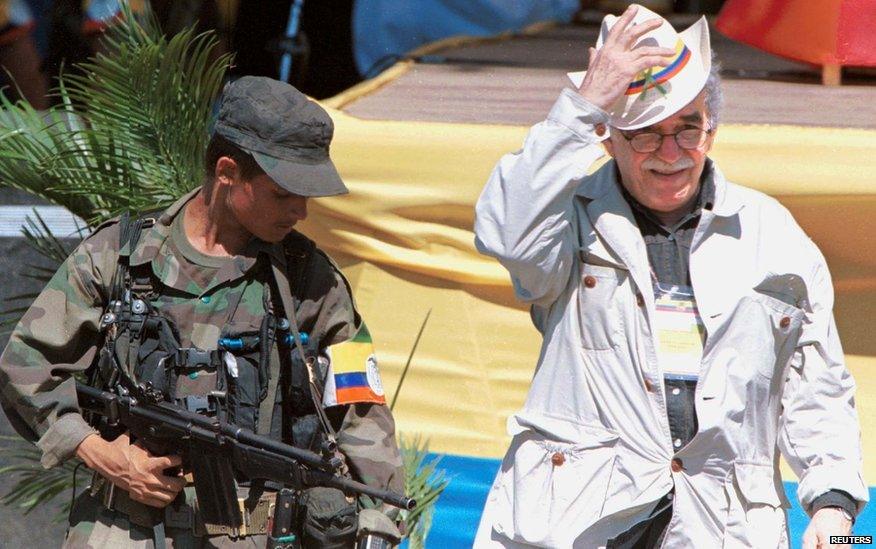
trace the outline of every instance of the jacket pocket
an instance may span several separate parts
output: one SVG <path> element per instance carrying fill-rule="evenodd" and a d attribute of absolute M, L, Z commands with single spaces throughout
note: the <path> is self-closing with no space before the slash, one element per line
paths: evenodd
<path fill-rule="evenodd" d="M 770 464 L 736 462 L 724 485 L 728 503 L 728 509 L 723 546 L 727 548 L 746 547 L 771 549 L 787 547 L 788 541 L 786 532 L 784 508 L 789 506 L 787 500 L 779 493 L 774 480 L 774 467 Z"/>
<path fill-rule="evenodd" d="M 605 350 L 613 348 L 620 338 L 621 328 L 621 315 L 617 301 L 618 288 L 627 275 L 626 271 L 608 266 L 582 262 L 578 291 L 579 322 L 582 346 L 589 350 Z"/>
<path fill-rule="evenodd" d="M 525 428 L 515 436 L 506 459 L 512 458 L 510 467 L 502 469 L 490 503 L 496 507 L 494 530 L 512 541 L 553 547 L 569 546 L 578 535 L 600 518 L 615 462 L 617 434 L 602 427 L 578 424 L 573 426 L 569 429 L 578 432 L 577 442 L 560 442 L 540 431 Z"/>
<path fill-rule="evenodd" d="M 759 323 L 765 334 L 772 336 L 772 349 L 768 349 L 759 356 L 760 360 L 756 361 L 758 374 L 771 380 L 777 375 L 781 375 L 781 371 L 789 361 L 800 338 L 805 312 L 799 308 L 771 295 L 756 292 L 753 296 L 753 301 L 759 305 L 765 322 Z"/>

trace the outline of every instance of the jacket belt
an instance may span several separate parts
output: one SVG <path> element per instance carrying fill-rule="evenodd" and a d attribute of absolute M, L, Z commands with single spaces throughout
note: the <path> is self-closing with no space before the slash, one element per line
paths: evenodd
<path fill-rule="evenodd" d="M 107 479 L 96 472 L 93 477 L 90 492 L 92 496 L 100 500 L 107 509 L 127 516 L 132 524 L 150 529 L 163 522 L 166 528 L 173 528 L 190 530 L 197 536 L 227 535 L 235 538 L 268 533 L 270 520 L 273 514 L 276 492 L 263 493 L 251 510 L 246 504 L 248 498 L 238 498 L 238 503 L 244 523 L 238 527 L 205 523 L 198 512 L 196 500 L 194 506 L 188 503 L 178 504 L 174 501 L 162 510 L 131 499 L 128 492 L 116 487 Z"/>

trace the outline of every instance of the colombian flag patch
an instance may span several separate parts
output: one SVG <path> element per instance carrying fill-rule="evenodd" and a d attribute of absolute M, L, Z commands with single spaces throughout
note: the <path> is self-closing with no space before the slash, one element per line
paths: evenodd
<path fill-rule="evenodd" d="M 385 395 L 380 376 L 376 356 L 374 352 L 372 340 L 367 328 L 363 323 L 358 333 L 351 340 L 331 346 L 327 350 L 329 357 L 329 364 L 322 404 L 327 407 L 357 403 L 371 403 L 386 404 Z"/>

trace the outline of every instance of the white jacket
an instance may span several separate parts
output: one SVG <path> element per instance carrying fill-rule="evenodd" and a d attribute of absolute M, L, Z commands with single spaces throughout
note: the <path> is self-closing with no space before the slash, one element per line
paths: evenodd
<path fill-rule="evenodd" d="M 692 285 L 707 334 L 696 398 L 699 431 L 688 445 L 673 452 L 653 325 L 655 307 L 645 243 L 618 188 L 613 160 L 589 177 L 586 170 L 604 153 L 593 128 L 603 114 L 567 88 L 545 121 L 531 128 L 522 150 L 501 159 L 477 203 L 476 244 L 481 252 L 495 257 L 510 271 L 517 298 L 532 304 L 532 317 L 543 336 L 541 354 L 525 407 L 507 422 L 513 440 L 488 497 L 474 547 L 598 547 L 649 514 L 656 501 L 674 488 L 673 514 L 663 548 L 716 547 L 787 547 L 786 509 L 788 505 L 778 469 L 778 448 L 800 478 L 798 493 L 803 508 L 831 488 L 846 491 L 863 506 L 869 495 L 861 474 L 860 430 L 853 400 L 854 382 L 846 368 L 832 313 L 832 283 L 823 256 L 782 205 L 759 192 L 727 182 L 715 167 L 716 196 L 713 210 L 704 210 L 693 239 L 689 266 Z M 672 459 L 681 460 L 681 470 L 672 471 Z"/>

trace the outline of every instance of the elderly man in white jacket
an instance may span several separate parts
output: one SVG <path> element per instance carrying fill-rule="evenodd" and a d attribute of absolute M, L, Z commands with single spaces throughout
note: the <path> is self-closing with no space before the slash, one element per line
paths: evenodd
<path fill-rule="evenodd" d="M 830 535 L 846 535 L 869 495 L 861 474 L 860 430 L 853 400 L 854 383 L 846 367 L 832 315 L 833 287 L 823 256 L 782 205 L 761 193 L 729 183 L 707 156 L 716 134 L 720 92 L 704 18 L 680 34 L 658 15 L 634 5 L 619 18 L 607 16 L 586 75 L 571 74 L 578 88 L 564 90 L 545 121 L 532 128 L 521 151 L 501 159 L 477 203 L 476 243 L 480 252 L 496 257 L 510 272 L 517 297 L 532 305 L 532 318 L 543 336 L 541 355 L 525 407 L 507 422 L 513 441 L 490 491 L 474 547 L 663 547 L 788 547 L 785 498 L 778 467 L 779 450 L 799 477 L 799 501 L 812 518 L 803 540 L 805 548 L 827 547 Z M 586 172 L 603 153 L 603 146 L 613 158 L 590 176 Z"/>

